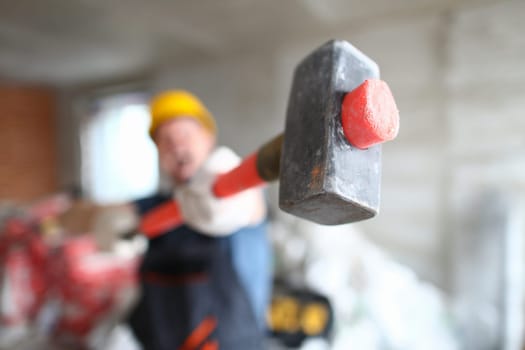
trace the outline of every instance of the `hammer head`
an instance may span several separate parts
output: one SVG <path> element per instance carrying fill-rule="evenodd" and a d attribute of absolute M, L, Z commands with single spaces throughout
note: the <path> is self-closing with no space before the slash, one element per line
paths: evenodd
<path fill-rule="evenodd" d="M 297 66 L 289 99 L 280 170 L 280 185 L 279 204 L 281 209 L 292 214 L 321 224 L 332 225 L 354 222 L 370 218 L 377 214 L 379 207 L 381 162 L 381 145 L 375 145 L 365 149 L 359 149 L 351 145 L 345 137 L 341 123 L 341 106 L 344 95 L 357 87 L 367 79 L 379 78 L 379 68 L 374 62 L 346 41 L 330 41 L 313 52 Z"/>

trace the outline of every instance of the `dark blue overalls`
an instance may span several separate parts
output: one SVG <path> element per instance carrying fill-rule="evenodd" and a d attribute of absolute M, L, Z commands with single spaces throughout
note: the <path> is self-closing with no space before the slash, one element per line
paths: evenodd
<path fill-rule="evenodd" d="M 271 254 L 266 232 L 266 222 L 255 227 L 245 228 L 226 237 L 210 237 L 199 233 L 184 225 L 151 240 L 139 270 L 142 290 L 141 299 L 130 317 L 130 322 L 135 334 L 145 349 L 165 350 L 253 350 L 264 349 L 264 315 L 270 294 L 271 282 Z M 167 200 L 172 200 L 169 196 L 156 195 L 136 202 L 139 213 L 143 214 Z"/>

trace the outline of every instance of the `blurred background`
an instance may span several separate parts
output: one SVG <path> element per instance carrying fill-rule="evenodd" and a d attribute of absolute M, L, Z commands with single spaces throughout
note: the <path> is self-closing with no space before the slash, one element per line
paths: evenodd
<path fill-rule="evenodd" d="M 286 215 L 277 208 L 278 183 L 267 188 L 275 253 L 274 266 L 279 282 L 289 289 L 311 290 L 329 298 L 335 318 L 329 335 L 309 338 L 299 344 L 285 344 L 274 338 L 273 348 L 339 349 L 521 349 L 523 337 L 524 258 L 525 128 L 525 2 L 518 0 L 378 0 L 202 1 L 113 1 L 61 0 L 39 1 L 0 1 L 0 198 L 5 236 L 7 219 L 47 198 L 55 198 L 67 188 L 80 188 L 85 197 L 98 203 L 120 202 L 150 194 L 162 185 L 154 147 L 147 134 L 149 97 L 165 88 L 186 88 L 200 97 L 214 114 L 219 124 L 219 143 L 228 145 L 244 157 L 284 128 L 285 112 L 294 67 L 305 55 L 332 38 L 347 40 L 377 62 L 396 99 L 401 119 L 399 138 L 383 146 L 381 214 L 371 220 L 347 226 L 326 228 Z M 49 333 L 50 316 L 8 321 L 13 300 L 24 297 L 27 287 L 14 292 L 6 265 L 24 270 L 24 257 L 7 259 L 4 253 L 1 288 L 3 329 L 0 339 L 5 348 L 38 348 Z M 90 335 L 93 348 L 118 348 L 107 342 L 122 342 L 121 349 L 138 347 L 117 316 L 126 312 L 121 310 L 98 320 L 113 330 Z M 103 265 L 108 254 L 96 261 Z"/>

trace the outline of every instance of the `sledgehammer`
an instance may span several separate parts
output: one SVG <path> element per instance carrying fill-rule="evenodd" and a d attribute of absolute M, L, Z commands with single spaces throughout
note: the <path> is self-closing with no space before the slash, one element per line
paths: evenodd
<path fill-rule="evenodd" d="M 264 145 L 258 151 L 244 159 L 240 165 L 227 173 L 219 175 L 214 184 L 213 191 L 216 196 L 222 198 L 269 181 L 280 179 L 279 207 L 283 210 L 297 216 L 325 225 L 334 225 L 359 221 L 373 217 L 378 213 L 380 192 L 381 156 L 381 144 L 396 137 L 399 126 L 399 115 L 394 99 L 386 83 L 379 79 L 379 68 L 371 59 L 347 42 L 335 40 L 325 44 L 310 54 L 296 67 L 288 105 L 285 132 Z M 145 214 L 139 229 L 148 236 L 153 237 L 182 223 L 183 219 L 175 202 L 170 202 Z"/>

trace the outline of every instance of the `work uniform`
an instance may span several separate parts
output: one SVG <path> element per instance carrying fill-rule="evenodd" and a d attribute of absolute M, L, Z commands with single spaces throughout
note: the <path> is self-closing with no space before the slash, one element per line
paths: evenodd
<path fill-rule="evenodd" d="M 215 350 L 251 350 L 264 349 L 264 315 L 270 292 L 271 271 L 270 248 L 266 233 L 266 222 L 256 226 L 244 228 L 230 235 L 219 237 L 212 237 L 202 234 L 187 226 L 183 225 L 155 238 L 151 239 L 139 271 L 142 288 L 142 296 L 131 317 L 131 324 L 137 337 L 146 349 Z M 139 213 L 143 214 L 168 200 L 172 200 L 171 196 L 158 195 L 135 202 Z"/>

